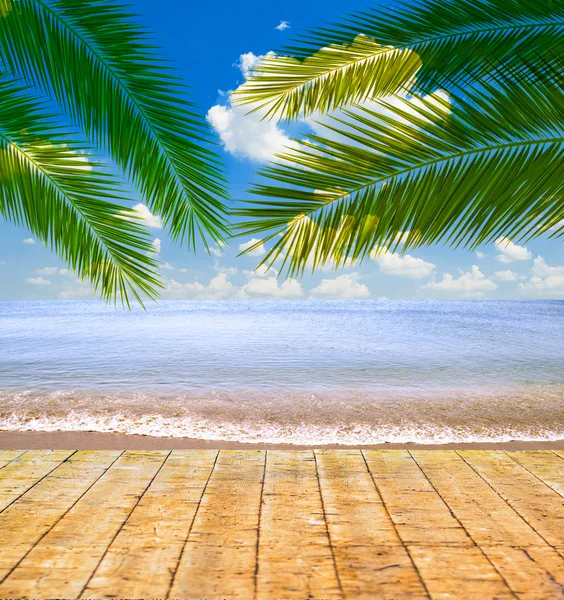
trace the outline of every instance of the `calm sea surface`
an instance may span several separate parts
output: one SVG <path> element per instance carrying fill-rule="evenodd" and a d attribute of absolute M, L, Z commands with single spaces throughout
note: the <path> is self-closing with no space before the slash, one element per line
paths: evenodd
<path fill-rule="evenodd" d="M 320 302 L 171 302 L 127 312 L 92 302 L 0 302 L 0 430 L 83 430 L 267 443 L 358 444 L 412 441 L 422 443 L 564 439 L 564 302 L 454 302 Z"/>

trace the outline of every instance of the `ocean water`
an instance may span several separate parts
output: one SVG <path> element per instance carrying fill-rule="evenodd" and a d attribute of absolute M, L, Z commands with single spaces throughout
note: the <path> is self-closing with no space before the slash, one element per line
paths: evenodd
<path fill-rule="evenodd" d="M 96 431 L 264 443 L 313 444 L 441 443 L 454 442 L 564 439 L 564 301 L 514 302 L 476 301 L 422 302 L 365 301 L 313 302 L 168 302 L 128 312 L 94 302 L 0 302 L 0 430 L 35 431 Z"/>

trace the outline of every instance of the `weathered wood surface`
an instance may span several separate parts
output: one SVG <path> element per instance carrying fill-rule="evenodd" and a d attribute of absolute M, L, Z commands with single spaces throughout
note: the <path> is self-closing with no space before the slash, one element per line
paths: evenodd
<path fill-rule="evenodd" d="M 362 451 L 353 449 L 293 451 L 6 451 L 0 452 L 0 598 L 263 598 L 440 599 L 475 600 L 517 598 L 528 600 L 564 598 L 564 451 L 505 452 L 501 451 Z"/>

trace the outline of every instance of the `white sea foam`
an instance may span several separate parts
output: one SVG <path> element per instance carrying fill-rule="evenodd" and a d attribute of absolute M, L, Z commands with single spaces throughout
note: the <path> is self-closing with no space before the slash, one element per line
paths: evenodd
<path fill-rule="evenodd" d="M 319 394 L 291 391 L 260 393 L 243 390 L 236 392 L 214 392 L 168 397 L 146 394 L 98 394 L 77 390 L 42 393 L 31 390 L 18 393 L 0 393 L 0 431 L 81 431 L 251 443 L 313 445 L 365 445 L 387 443 L 445 444 L 452 443 L 526 441 L 550 441 L 564 439 L 563 390 L 561 386 L 541 386 L 525 390 L 492 390 L 485 396 L 484 390 L 459 392 L 444 396 L 424 394 L 395 397 L 378 393 Z"/>

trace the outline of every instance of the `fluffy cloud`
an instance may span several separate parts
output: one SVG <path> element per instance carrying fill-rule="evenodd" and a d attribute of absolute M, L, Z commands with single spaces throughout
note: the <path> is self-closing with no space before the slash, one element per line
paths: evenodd
<path fill-rule="evenodd" d="M 525 247 L 516 245 L 508 239 L 504 237 L 502 237 L 495 241 L 495 246 L 498 253 L 496 257 L 499 262 L 506 263 L 510 263 L 518 261 L 528 260 L 532 258 L 531 252 Z"/>
<path fill-rule="evenodd" d="M 246 242 L 239 244 L 239 251 L 243 252 L 249 248 L 253 247 L 254 245 L 259 243 L 261 240 L 253 238 Z M 248 256 L 262 256 L 266 254 L 266 249 L 262 243 L 255 248 L 247 253 Z"/>
<path fill-rule="evenodd" d="M 26 278 L 25 281 L 29 284 L 39 286 L 48 286 L 53 285 L 51 281 L 42 277 L 33 277 L 31 278 Z"/>
<path fill-rule="evenodd" d="M 485 256 L 485 254 L 484 253 L 480 251 L 476 251 L 475 253 L 477 258 L 480 259 L 484 258 Z"/>
<path fill-rule="evenodd" d="M 510 270 L 505 270 L 503 271 L 496 271 L 494 275 L 494 278 L 500 281 L 510 282 L 515 281 L 517 280 L 518 276 L 516 273 Z"/>
<path fill-rule="evenodd" d="M 209 249 L 211 255 L 215 257 L 219 257 L 223 256 L 223 252 L 222 251 L 219 247 L 211 246 Z"/>
<path fill-rule="evenodd" d="M 181 283 L 172 279 L 165 280 L 165 288 L 163 291 L 163 297 L 170 299 L 190 299 L 213 300 L 221 300 L 230 298 L 234 295 L 236 288 L 230 280 L 230 276 L 236 272 L 236 269 L 220 269 L 216 275 L 205 285 L 197 281 L 186 283 Z"/>
<path fill-rule="evenodd" d="M 288 279 L 280 283 L 275 276 L 265 277 L 258 276 L 250 279 L 249 282 L 242 287 L 237 297 L 241 299 L 263 297 L 290 298 L 298 298 L 303 296 L 303 291 L 300 283 L 294 279 Z"/>
<path fill-rule="evenodd" d="M 137 218 L 143 221 L 143 224 L 150 228 L 157 229 L 162 229 L 162 220 L 160 216 L 152 214 L 146 205 L 140 203 L 136 205 L 132 209 L 136 214 Z"/>
<path fill-rule="evenodd" d="M 444 273 L 441 281 L 434 281 L 424 286 L 425 289 L 429 289 L 459 294 L 463 296 L 482 296 L 485 292 L 495 290 L 497 287 L 496 283 L 487 278 L 480 270 L 478 266 L 473 265 L 471 271 L 467 272 L 460 271 L 460 275 L 457 279 L 448 273 Z"/>
<path fill-rule="evenodd" d="M 367 298 L 370 294 L 369 290 L 367 286 L 358 282 L 359 277 L 359 273 L 353 272 L 354 273 L 340 275 L 334 279 L 324 279 L 318 286 L 311 290 L 311 296 L 318 298 L 349 299 L 356 299 Z"/>
<path fill-rule="evenodd" d="M 73 275 L 73 273 L 66 268 L 50 267 L 46 267 L 42 268 L 37 268 L 36 273 L 40 275 L 45 275 L 49 276 L 58 275 L 64 276 Z"/>
<path fill-rule="evenodd" d="M 88 282 L 84 282 L 77 278 L 71 282 L 63 286 L 57 296 L 61 299 L 68 300 L 91 299 L 95 299 L 97 296 Z"/>
<path fill-rule="evenodd" d="M 280 31 L 283 31 L 290 28 L 290 22 L 285 20 L 282 20 L 279 25 L 278 25 L 274 28 Z"/>
<path fill-rule="evenodd" d="M 274 52 L 269 52 L 265 55 L 256 55 L 252 52 L 248 52 L 240 55 L 239 59 L 234 66 L 238 67 L 245 78 L 246 79 L 251 75 L 253 70 L 260 62 L 260 61 L 266 57 L 274 57 Z"/>
<path fill-rule="evenodd" d="M 248 105 L 242 106 L 233 106 L 230 92 L 225 95 L 227 99 L 227 104 L 217 104 L 211 107 L 207 114 L 207 119 L 219 136 L 225 151 L 237 157 L 249 159 L 256 162 L 264 162 L 274 159 L 276 154 L 282 153 L 288 148 L 297 148 L 297 143 L 290 139 L 280 127 L 273 121 L 263 119 L 264 111 L 249 112 L 254 108 Z M 249 77 L 253 70 L 261 60 L 267 56 L 275 56 L 271 51 L 265 55 L 255 55 L 252 51 L 241 55 L 236 65 L 241 71 L 245 78 Z"/>
<path fill-rule="evenodd" d="M 264 162 L 274 159 L 275 155 L 285 152 L 287 148 L 297 147 L 297 143 L 287 137 L 284 131 L 273 121 L 263 120 L 260 112 L 249 113 L 250 106 L 232 106 L 230 98 L 227 105 L 218 104 L 211 107 L 207 114 L 207 119 L 219 136 L 224 149 L 229 153 L 240 158 L 246 158 L 256 162 Z"/>
<path fill-rule="evenodd" d="M 564 294 L 564 266 L 549 266 L 541 255 L 533 260 L 533 267 L 531 271 L 532 276 L 527 282 L 518 284 L 523 291 L 527 291 L 535 293 L 560 294 Z"/>
<path fill-rule="evenodd" d="M 32 238 L 27 238 L 23 240 L 23 243 L 26 244 L 31 245 L 36 244 L 36 241 Z"/>
<path fill-rule="evenodd" d="M 381 272 L 393 275 L 405 277 L 413 279 L 419 279 L 427 277 L 431 275 L 436 267 L 433 263 L 426 262 L 422 259 L 414 257 L 408 254 L 404 255 L 397 253 L 383 252 L 378 255 L 378 249 L 371 254 L 371 256 L 379 266 Z"/>
<path fill-rule="evenodd" d="M 156 238 L 152 243 L 152 247 L 154 252 L 157 254 L 159 254 L 161 250 L 161 240 L 158 238 Z"/>
<path fill-rule="evenodd" d="M 40 274 L 41 275 L 54 275 L 58 273 L 59 269 L 58 267 L 43 267 L 45 268 L 40 268 L 36 269 L 36 273 Z"/>
<path fill-rule="evenodd" d="M 160 265 L 160 269 L 163 270 L 175 270 L 175 268 L 167 262 L 164 262 L 166 263 Z"/>

